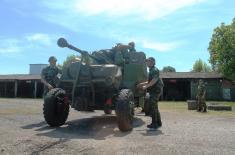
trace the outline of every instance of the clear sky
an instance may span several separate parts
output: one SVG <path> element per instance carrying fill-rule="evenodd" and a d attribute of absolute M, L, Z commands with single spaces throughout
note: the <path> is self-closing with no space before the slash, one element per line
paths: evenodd
<path fill-rule="evenodd" d="M 223 22 L 230 24 L 235 15 L 235 0 L 36 0 L 0 0 L 0 74 L 25 74 L 29 73 L 29 64 L 48 63 L 48 56 L 55 55 L 61 64 L 69 54 L 76 54 L 76 52 L 66 49 L 59 48 L 56 43 L 59 37 L 64 37 L 71 43 L 80 48 L 91 52 L 95 50 L 112 48 L 116 43 L 122 43 L 126 44 L 131 41 L 135 41 L 137 50 L 145 52 L 147 56 L 152 56 L 156 58 L 158 68 L 161 69 L 165 66 L 172 66 L 176 68 L 176 71 L 190 71 L 195 61 L 200 58 L 209 64 L 209 54 L 207 50 L 214 28 L 218 26 Z"/>

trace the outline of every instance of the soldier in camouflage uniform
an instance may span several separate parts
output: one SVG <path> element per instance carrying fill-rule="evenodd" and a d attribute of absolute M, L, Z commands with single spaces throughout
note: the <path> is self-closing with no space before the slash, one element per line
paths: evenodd
<path fill-rule="evenodd" d="M 148 91 L 150 95 L 150 99 L 149 101 L 151 109 L 152 124 L 146 126 L 149 128 L 153 128 L 155 129 L 162 126 L 161 118 L 160 113 L 158 107 L 158 101 L 162 93 L 163 87 L 164 85 L 162 80 L 159 76 L 159 71 L 155 66 L 155 60 L 153 57 L 149 57 L 146 61 L 147 65 L 149 68 L 149 75 L 148 80 L 149 81 L 138 84 L 137 87 L 141 88 Z"/>
<path fill-rule="evenodd" d="M 133 52 L 137 51 L 135 49 L 135 44 L 134 42 L 130 42 L 130 43 L 127 44 L 129 45 L 126 45 L 119 43 L 115 46 L 112 49 L 113 52 L 114 50 L 114 64 L 118 65 L 119 66 L 123 66 L 124 64 L 128 64 L 130 60 L 128 59 L 130 59 L 129 56 L 129 52 Z"/>
<path fill-rule="evenodd" d="M 129 52 L 136 52 L 135 45 L 135 43 L 133 42 L 129 42 L 128 44 L 129 48 Z"/>
<path fill-rule="evenodd" d="M 196 99 L 197 97 L 197 102 L 198 106 L 197 111 L 200 112 L 207 112 L 207 107 L 205 101 L 206 89 L 205 82 L 204 84 L 203 80 L 200 79 L 199 82 L 197 95 Z"/>
<path fill-rule="evenodd" d="M 56 65 L 56 63 L 57 59 L 53 56 L 51 56 L 48 61 L 50 64 L 50 65 L 44 68 L 41 73 L 41 80 L 44 85 L 44 91 L 43 96 L 45 96 L 49 90 L 50 90 L 56 87 L 56 86 L 58 79 L 57 75 L 60 73 L 61 75 L 61 71 Z"/>

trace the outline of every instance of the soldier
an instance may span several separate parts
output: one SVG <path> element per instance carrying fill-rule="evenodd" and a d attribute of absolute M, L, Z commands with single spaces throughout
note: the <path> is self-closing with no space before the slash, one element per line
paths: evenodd
<path fill-rule="evenodd" d="M 61 71 L 56 65 L 56 61 L 57 61 L 56 57 L 52 56 L 50 56 L 48 62 L 49 62 L 49 66 L 46 67 L 42 70 L 41 75 L 41 80 L 44 85 L 44 91 L 43 96 L 45 96 L 49 90 L 50 90 L 56 87 L 58 77 L 56 76 L 60 73 L 61 75 Z"/>
<path fill-rule="evenodd" d="M 158 107 L 158 101 L 163 89 L 163 87 L 164 85 L 162 80 L 159 76 L 159 71 L 155 66 L 155 60 L 153 57 L 149 57 L 146 61 L 149 71 L 148 81 L 138 84 L 137 87 L 148 91 L 150 96 L 149 103 L 150 103 L 151 111 L 152 123 L 146 127 L 150 128 L 154 128 L 155 129 L 162 126 L 161 118 L 160 113 Z"/>
<path fill-rule="evenodd" d="M 115 64 L 119 66 L 123 66 L 125 62 L 123 55 L 123 51 L 127 49 L 126 48 L 125 46 L 127 46 L 120 43 L 117 43 L 116 46 L 115 45 L 112 49 L 113 53 L 114 63 Z"/>
<path fill-rule="evenodd" d="M 135 47 L 135 43 L 133 42 L 129 42 L 128 45 L 126 45 L 119 43 L 114 47 L 113 48 L 114 52 L 115 50 L 114 60 L 115 64 L 119 65 L 120 66 L 124 65 L 122 64 L 127 64 L 131 61 L 130 60 L 129 52 L 136 52 Z"/>
<path fill-rule="evenodd" d="M 129 52 L 136 52 L 135 45 L 135 43 L 133 42 L 129 42 L 128 44 L 129 48 Z"/>
<path fill-rule="evenodd" d="M 198 108 L 197 111 L 200 112 L 207 112 L 207 107 L 205 102 L 206 88 L 205 84 L 201 78 L 199 81 L 197 96 L 196 95 Z"/>

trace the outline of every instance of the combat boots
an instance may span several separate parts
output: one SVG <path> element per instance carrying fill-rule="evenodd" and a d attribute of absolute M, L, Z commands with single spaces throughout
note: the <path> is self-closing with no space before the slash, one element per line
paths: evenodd
<path fill-rule="evenodd" d="M 202 110 L 202 108 L 197 108 L 197 112 L 201 112 Z"/>
<path fill-rule="evenodd" d="M 161 116 L 159 112 L 157 112 L 157 124 L 160 128 L 162 125 Z"/>
<path fill-rule="evenodd" d="M 160 128 L 162 125 L 162 123 L 160 119 L 158 122 L 157 120 L 157 124 Z"/>
<path fill-rule="evenodd" d="M 158 111 L 156 115 L 158 116 L 155 116 L 155 111 L 153 111 L 152 114 L 152 123 L 148 125 L 147 124 L 147 128 L 151 128 L 156 129 L 162 126 L 161 117 L 159 112 Z"/>
<path fill-rule="evenodd" d="M 159 127 L 155 122 L 155 124 L 151 123 L 152 124 L 147 125 L 147 128 L 151 128 L 156 129 Z"/>
<path fill-rule="evenodd" d="M 207 106 L 204 106 L 201 112 L 207 112 Z"/>

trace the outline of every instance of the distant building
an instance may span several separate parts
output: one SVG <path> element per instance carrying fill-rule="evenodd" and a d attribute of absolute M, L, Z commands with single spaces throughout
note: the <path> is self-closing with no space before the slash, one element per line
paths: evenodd
<path fill-rule="evenodd" d="M 48 66 L 48 64 L 30 64 L 30 67 L 29 74 L 33 75 L 31 74 L 36 75 L 40 75 L 41 72 L 43 68 L 46 68 L 44 67 Z"/>
<path fill-rule="evenodd" d="M 40 98 L 42 97 L 43 89 L 43 85 L 41 82 L 40 75 L 43 68 L 47 66 L 47 64 L 30 64 L 29 67 L 29 74 L 18 74 L 4 75 L 0 75 L 0 97 L 16 97 L 35 98 Z"/>
<path fill-rule="evenodd" d="M 14 97 L 33 98 L 40 98 L 42 97 L 43 89 L 43 84 L 42 84 L 40 79 L 40 75 L 21 74 L 15 74 L 13 75 L 0 75 L 0 97 Z"/>
<path fill-rule="evenodd" d="M 164 89 L 162 97 L 163 100 L 180 100 L 195 99 L 196 97 L 197 92 L 198 80 L 200 79 L 204 80 L 205 83 L 206 81 L 206 90 L 207 88 L 206 99 L 209 100 L 226 100 L 230 101 L 231 100 L 235 101 L 235 84 L 229 80 L 225 78 L 220 74 L 215 72 L 208 73 L 198 72 L 163 72 L 159 74 L 162 78 L 164 82 Z"/>

